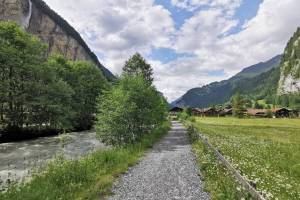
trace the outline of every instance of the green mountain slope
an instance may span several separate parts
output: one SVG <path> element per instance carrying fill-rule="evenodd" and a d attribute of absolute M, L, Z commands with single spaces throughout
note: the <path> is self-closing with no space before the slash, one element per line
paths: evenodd
<path fill-rule="evenodd" d="M 300 91 L 300 29 L 299 27 L 288 43 L 286 48 L 285 49 L 283 57 L 281 64 L 281 72 L 278 90 L 278 94 L 280 95 L 291 94 L 299 93 Z"/>
<path fill-rule="evenodd" d="M 200 88 L 195 88 L 190 90 L 184 95 L 176 101 L 171 104 L 177 106 L 184 106 L 197 107 L 202 108 L 218 104 L 222 104 L 230 100 L 231 96 L 239 90 L 242 94 L 253 96 L 251 97 L 263 98 L 269 95 L 275 94 L 277 89 L 277 84 L 279 80 L 280 74 L 279 63 L 280 65 L 281 55 L 280 55 L 273 58 L 266 62 L 260 63 L 246 68 L 236 75 L 229 79 L 224 81 L 219 82 L 215 82 Z"/>
<path fill-rule="evenodd" d="M 279 55 L 266 62 L 262 62 L 252 66 L 248 67 L 244 69 L 239 73 L 237 74 L 233 77 L 234 79 L 239 78 L 252 78 L 261 74 L 265 72 L 267 72 L 276 67 L 278 67 L 278 63 L 279 64 L 282 57 L 283 56 Z"/>

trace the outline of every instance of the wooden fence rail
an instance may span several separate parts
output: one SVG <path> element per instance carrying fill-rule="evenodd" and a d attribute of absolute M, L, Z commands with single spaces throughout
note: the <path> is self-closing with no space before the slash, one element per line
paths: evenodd
<path fill-rule="evenodd" d="M 216 156 L 222 163 L 233 175 L 236 179 L 249 193 L 254 199 L 259 200 L 266 200 L 248 181 L 240 174 L 220 152 L 213 147 L 210 143 L 207 138 L 205 138 L 202 134 L 198 133 L 198 137 L 213 151 Z"/>

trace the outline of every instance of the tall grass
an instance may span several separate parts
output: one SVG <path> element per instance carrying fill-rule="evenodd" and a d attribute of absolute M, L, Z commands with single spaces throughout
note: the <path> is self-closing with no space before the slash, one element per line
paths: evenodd
<path fill-rule="evenodd" d="M 127 171 L 130 166 L 134 165 L 145 152 L 149 148 L 163 136 L 167 133 L 170 127 L 170 123 L 166 122 L 162 127 L 158 128 L 151 133 L 145 136 L 140 142 L 120 148 L 114 148 L 98 151 L 91 154 L 78 160 L 67 160 L 60 156 L 50 163 L 44 170 L 34 174 L 30 181 L 17 185 L 12 186 L 4 193 L 0 193 L 0 199 L 25 200 L 38 200 L 45 199 L 49 200 L 64 199 L 103 199 L 110 194 L 110 190 L 115 179 L 121 174 Z"/>
<path fill-rule="evenodd" d="M 300 199 L 300 119 L 247 119 L 225 118 L 197 118 L 194 124 L 202 134 L 204 134 L 215 147 L 220 150 L 226 159 L 230 161 L 234 167 L 238 169 L 244 177 L 250 181 L 267 199 Z"/>

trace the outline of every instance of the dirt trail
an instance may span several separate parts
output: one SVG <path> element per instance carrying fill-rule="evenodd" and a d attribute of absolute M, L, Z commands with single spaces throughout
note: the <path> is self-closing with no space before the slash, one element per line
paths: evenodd
<path fill-rule="evenodd" d="M 124 175 L 120 178 L 119 182 L 115 184 L 113 191 L 114 195 L 108 199 L 112 200 L 177 200 L 205 200 L 210 199 L 208 194 L 203 191 L 203 185 L 198 175 L 199 173 L 191 149 L 185 129 L 179 122 L 172 122 L 172 128 L 168 135 L 164 138 L 149 151 L 139 164 L 133 167 Z"/>

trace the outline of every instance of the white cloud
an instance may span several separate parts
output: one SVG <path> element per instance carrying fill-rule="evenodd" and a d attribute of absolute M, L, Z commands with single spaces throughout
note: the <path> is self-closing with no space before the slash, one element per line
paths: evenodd
<path fill-rule="evenodd" d="M 234 12 L 234 10 L 240 6 L 242 0 L 171 0 L 172 5 L 176 6 L 176 7 L 190 11 L 194 11 L 204 6 L 207 6 L 211 8 L 220 8 L 224 10 L 227 14 L 231 14 L 231 16 Z"/>
<path fill-rule="evenodd" d="M 224 9 L 227 9 L 229 5 L 225 5 L 227 1 L 209 1 L 215 3 L 210 5 L 219 5 L 223 4 L 226 8 L 213 6 L 209 9 L 197 11 L 194 16 L 187 20 L 180 30 L 174 48 L 179 52 L 186 52 L 196 54 L 195 62 L 191 62 L 198 68 L 190 73 L 190 76 L 182 76 L 182 85 L 186 84 L 185 87 L 179 86 L 184 90 L 197 86 L 200 80 L 207 81 L 212 80 L 216 80 L 221 77 L 203 77 L 203 71 L 208 70 L 225 70 L 225 74 L 222 78 L 224 79 L 235 74 L 244 67 L 269 59 L 274 56 L 283 52 L 283 50 L 288 40 L 296 29 L 300 24 L 300 13 L 298 9 L 300 6 L 300 1 L 296 0 L 277 1 L 275 0 L 264 0 L 260 6 L 257 15 L 252 19 L 245 23 L 242 30 L 236 34 L 230 35 L 227 32 L 238 24 L 238 21 L 232 17 L 232 12 L 224 12 Z M 174 72 L 173 77 L 169 75 L 168 82 L 178 83 L 178 75 Z M 172 99 L 176 98 L 171 89 L 168 95 Z M 231 7 L 236 9 L 240 1 L 235 1 L 238 2 Z M 190 77 L 190 81 L 184 81 Z M 195 78 L 198 74 L 199 80 Z M 190 69 L 186 68 L 187 72 Z"/>
<path fill-rule="evenodd" d="M 193 16 L 185 21 L 180 30 L 175 30 L 171 14 L 166 8 L 155 4 L 153 0 L 116 0 L 112 1 L 100 0 L 77 0 L 75 4 L 73 0 L 45 0 L 49 5 L 66 19 L 81 33 L 93 50 L 103 55 L 101 62 L 115 73 L 119 73 L 123 64 L 128 57 L 137 51 L 147 57 L 153 47 L 166 47 L 174 49 L 179 53 L 190 53 L 196 56 L 180 58 L 164 65 L 160 61 L 150 60 L 155 72 L 155 82 L 158 88 L 168 96 L 169 100 L 173 100 L 189 89 L 206 83 L 227 78 L 246 66 L 266 60 L 282 52 L 289 38 L 300 24 L 300 0 L 265 0 L 261 3 L 257 15 L 244 24 L 241 31 L 230 35 L 230 30 L 239 24 L 239 20 L 234 18 L 234 14 L 241 4 L 243 0 L 170 0 L 173 5 L 180 9 L 184 9 L 192 12 Z M 224 74 L 220 76 L 213 76 L 209 72 L 224 70 Z"/>
<path fill-rule="evenodd" d="M 154 4 L 154 0 L 137 0 L 135 1 L 121 0 L 108 1 L 104 0 L 77 0 L 75 4 L 73 0 L 45 0 L 49 5 L 71 23 L 82 35 L 93 50 L 105 56 L 100 61 L 114 73 L 119 73 L 126 59 L 137 51 L 145 54 L 149 53 L 152 47 L 157 47 L 168 46 L 170 43 L 170 36 L 174 31 L 174 24 L 170 12 L 161 6 Z"/>

